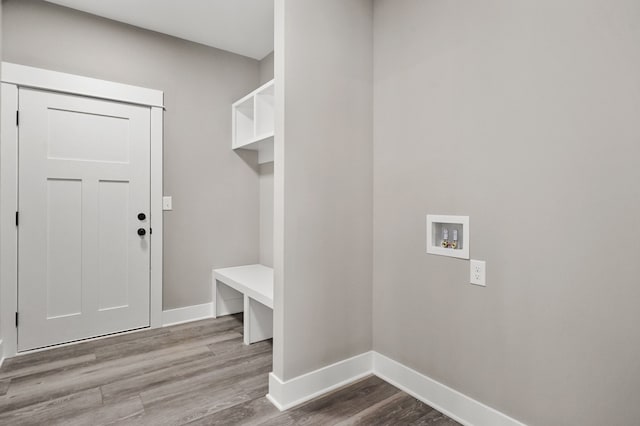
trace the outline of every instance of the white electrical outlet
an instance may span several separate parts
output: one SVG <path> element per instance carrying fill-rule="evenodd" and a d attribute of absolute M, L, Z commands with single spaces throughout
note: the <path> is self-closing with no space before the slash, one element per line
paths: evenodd
<path fill-rule="evenodd" d="M 486 286 L 486 261 L 472 260 L 470 262 L 470 283 L 475 285 Z"/>
<path fill-rule="evenodd" d="M 172 209 L 172 197 L 170 196 L 163 196 L 163 210 L 166 211 L 171 211 Z"/>

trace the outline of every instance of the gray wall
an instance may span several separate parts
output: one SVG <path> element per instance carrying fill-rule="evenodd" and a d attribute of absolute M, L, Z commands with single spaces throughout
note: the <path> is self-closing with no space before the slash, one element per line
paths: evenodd
<path fill-rule="evenodd" d="M 259 166 L 260 220 L 259 226 L 260 232 L 259 262 L 264 265 L 273 267 L 273 247 L 274 243 L 273 238 L 274 212 L 274 162 L 268 162 Z"/>
<path fill-rule="evenodd" d="M 3 27 L 2 22 L 2 2 L 0 2 L 0 61 L 1 61 L 3 57 L 2 52 L 2 31 Z M 0 322 L 0 343 L 4 338 L 1 334 L 2 327 Z M 0 306 L 2 306 L 2 302 L 1 295 L 0 293 Z M 2 95 L 1 90 L 1 83 L 0 86 L 0 99 Z M 2 355 L 4 354 L 0 353 L 0 357 L 4 356 Z M 2 315 L 0 315 L 0 320 L 1 320 Z M 1 108 L 0 110 L 0 117 L 1 115 Z M 3 236 L 1 235 L 0 235 L 1 238 Z"/>
<path fill-rule="evenodd" d="M 260 84 L 263 84 L 273 79 L 274 77 L 274 52 L 272 52 L 266 56 L 260 61 L 259 66 L 260 80 Z"/>
<path fill-rule="evenodd" d="M 164 90 L 166 109 L 164 126 L 164 193 L 173 196 L 173 211 L 165 212 L 164 309 L 210 302 L 210 268 L 258 262 L 259 257 L 259 189 L 256 154 L 243 154 L 244 158 L 231 150 L 231 131 L 230 106 L 232 102 L 256 88 L 259 82 L 259 62 L 252 59 L 34 0 L 4 0 L 3 48 L 6 61 Z"/>
<path fill-rule="evenodd" d="M 275 169 L 276 252 L 274 258 L 276 279 L 275 308 L 274 373 L 285 380 L 371 349 L 372 228 L 372 3 L 368 0 L 325 0 L 276 0 L 276 104 L 281 106 L 276 120 Z"/>
<path fill-rule="evenodd" d="M 639 263 L 640 243 L 640 118 L 640 3 L 635 0 L 452 1 L 448 0 L 375 0 L 374 263 L 374 349 L 530 425 L 637 425 L 640 418 L 640 307 Z M 469 214 L 471 222 L 471 257 L 487 261 L 487 288 L 469 285 L 469 262 L 425 254 L 425 214 Z"/>
<path fill-rule="evenodd" d="M 274 163 L 260 164 L 259 172 L 260 188 L 260 244 L 259 259 L 261 264 L 268 266 L 273 267 L 273 230 L 274 218 L 273 214 L 274 210 Z M 260 85 L 266 83 L 274 78 L 274 52 L 272 52 L 259 62 Z"/>

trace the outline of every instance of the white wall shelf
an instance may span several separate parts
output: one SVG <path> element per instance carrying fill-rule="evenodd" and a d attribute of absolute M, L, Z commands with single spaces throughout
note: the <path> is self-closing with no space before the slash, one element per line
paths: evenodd
<path fill-rule="evenodd" d="M 236 102 L 232 106 L 232 149 L 246 149 L 258 151 L 258 159 L 260 164 L 273 161 L 274 115 L 274 79 L 265 84 Z"/>
<path fill-rule="evenodd" d="M 431 215 L 427 215 L 427 253 L 465 259 L 469 259 L 469 245 L 470 237 L 469 216 Z"/>

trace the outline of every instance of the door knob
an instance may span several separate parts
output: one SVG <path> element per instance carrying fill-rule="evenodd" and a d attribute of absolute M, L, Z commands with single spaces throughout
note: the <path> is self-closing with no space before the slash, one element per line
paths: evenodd
<path fill-rule="evenodd" d="M 139 213 L 137 216 L 138 220 L 143 221 L 146 219 L 146 215 L 143 213 Z"/>
<path fill-rule="evenodd" d="M 142 236 L 146 235 L 146 230 L 144 228 L 140 228 L 137 230 L 137 234 L 140 236 Z"/>

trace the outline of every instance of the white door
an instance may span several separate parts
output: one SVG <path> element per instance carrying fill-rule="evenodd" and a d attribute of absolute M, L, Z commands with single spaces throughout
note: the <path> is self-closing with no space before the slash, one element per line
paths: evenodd
<path fill-rule="evenodd" d="M 18 272 L 18 349 L 22 351 L 142 327 L 149 326 L 150 259 L 149 255 L 150 167 L 150 108 L 37 90 L 19 89 L 19 181 Z"/>

